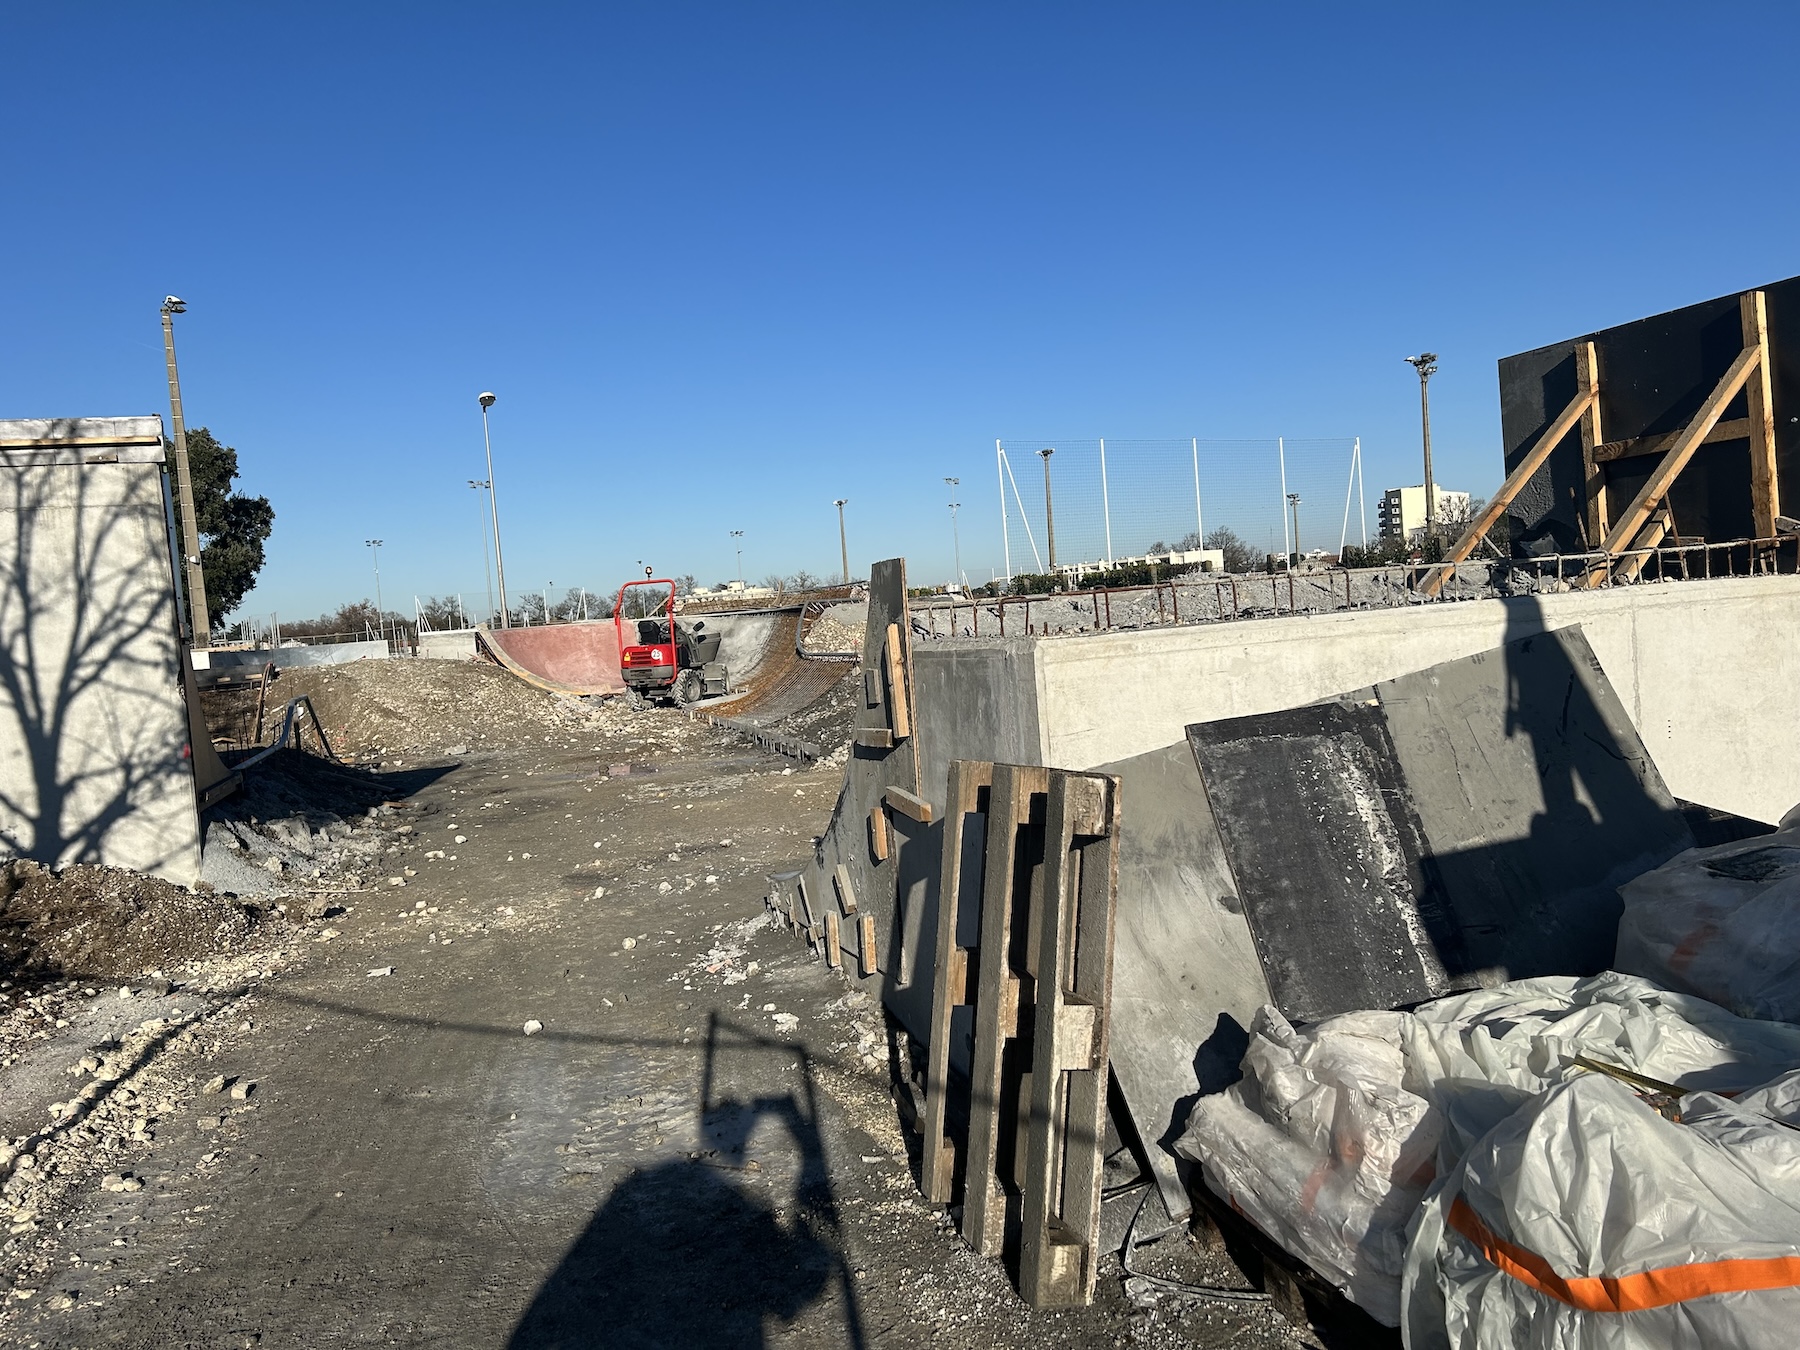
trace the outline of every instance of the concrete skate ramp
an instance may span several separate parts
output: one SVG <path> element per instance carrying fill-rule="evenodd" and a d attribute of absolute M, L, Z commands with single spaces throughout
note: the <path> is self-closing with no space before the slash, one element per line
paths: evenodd
<path fill-rule="evenodd" d="M 723 637 L 721 656 L 730 669 L 733 689 L 743 691 L 727 699 L 711 701 L 704 705 L 732 718 L 760 725 L 771 724 L 807 707 L 830 691 L 850 666 L 845 661 L 807 659 L 799 653 L 803 610 L 798 608 L 706 616 L 710 629 L 716 622 Z"/>
<path fill-rule="evenodd" d="M 0 847 L 0 852 L 57 866 L 87 861 L 144 871 L 186 886 L 200 873 L 200 836 L 169 541 L 159 417 L 0 421 Z"/>
<path fill-rule="evenodd" d="M 615 626 L 611 619 L 596 621 L 514 628 L 477 630 L 480 646 L 505 668 L 527 682 L 548 691 L 577 695 L 604 695 L 625 693 Z"/>

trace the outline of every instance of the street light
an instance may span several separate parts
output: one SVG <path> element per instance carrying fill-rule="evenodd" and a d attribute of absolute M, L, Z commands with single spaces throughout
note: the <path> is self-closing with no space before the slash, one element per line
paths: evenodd
<path fill-rule="evenodd" d="M 741 540 L 745 532 L 741 530 L 730 530 L 730 535 L 738 542 L 735 544 L 737 560 L 737 573 L 740 589 L 744 589 L 744 582 L 742 564 L 742 549 Z"/>
<path fill-rule="evenodd" d="M 1056 559 L 1054 543 L 1053 508 L 1052 502 L 1050 460 L 1055 452 L 1053 448 L 1045 448 L 1038 452 L 1044 463 L 1046 510 L 1046 528 L 1049 565 L 1054 575 L 1056 565 Z"/>
<path fill-rule="evenodd" d="M 953 501 L 948 504 L 951 513 L 953 532 L 953 541 L 955 552 L 956 584 L 960 587 L 964 586 L 965 582 L 960 565 L 960 544 L 957 513 L 960 506 L 960 502 Z"/>
<path fill-rule="evenodd" d="M 482 513 L 481 532 L 483 543 L 484 575 L 487 591 L 487 611 L 488 623 L 492 624 L 494 616 L 494 600 L 491 556 L 492 550 L 488 532 L 487 513 Z M 491 480 L 467 480 L 470 488 L 476 490 L 487 489 L 491 490 Z"/>
<path fill-rule="evenodd" d="M 1420 382 L 1423 454 L 1425 483 L 1426 513 L 1426 537 L 1427 549 L 1436 537 L 1436 521 L 1437 507 L 1435 485 L 1433 476 L 1428 394 L 1428 380 L 1437 370 L 1437 354 L 1426 352 L 1419 355 L 1402 359 L 1416 368 Z"/>
<path fill-rule="evenodd" d="M 1291 492 L 1285 495 L 1292 515 L 1293 548 L 1294 552 L 1290 560 L 1291 565 L 1297 563 L 1301 555 L 1301 548 L 1298 524 L 1298 507 L 1301 502 L 1300 493 Z"/>
<path fill-rule="evenodd" d="M 173 334 L 172 316 L 186 311 L 186 304 L 181 298 L 171 295 L 162 302 L 161 314 L 171 406 L 176 474 L 181 511 L 183 558 L 188 590 L 190 634 L 193 647 L 203 651 L 210 649 L 210 619 L 201 556 Z"/>
<path fill-rule="evenodd" d="M 849 499 L 834 499 L 834 505 L 837 507 L 840 527 L 840 543 L 842 563 L 842 582 L 847 586 L 850 582 L 847 553 L 847 540 L 843 509 Z"/>
<path fill-rule="evenodd" d="M 487 484 L 489 493 L 494 539 L 494 551 L 499 593 L 501 627 L 510 627 L 505 587 L 503 556 L 497 510 L 497 497 L 492 466 L 491 439 L 489 433 L 488 410 L 497 400 L 493 392 L 483 392 L 478 397 L 481 406 L 488 472 Z"/>
<path fill-rule="evenodd" d="M 380 539 L 367 539 L 364 544 L 371 548 L 374 565 L 377 605 L 378 632 L 384 641 L 386 637 L 385 624 L 385 615 L 381 595 L 379 564 L 379 549 L 384 541 Z"/>

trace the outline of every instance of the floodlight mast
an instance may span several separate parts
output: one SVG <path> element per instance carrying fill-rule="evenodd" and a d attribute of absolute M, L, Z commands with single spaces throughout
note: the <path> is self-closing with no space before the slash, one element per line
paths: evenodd
<path fill-rule="evenodd" d="M 499 595 L 501 628 L 510 627 L 510 622 L 505 589 L 503 556 L 497 510 L 497 500 L 492 463 L 491 440 L 488 423 L 488 410 L 497 400 L 493 392 L 483 392 L 478 397 L 481 408 L 488 470 L 488 484 L 494 541 L 495 561 Z"/>
<path fill-rule="evenodd" d="M 162 303 L 161 315 L 171 407 L 177 489 L 180 498 L 184 573 L 187 583 L 191 646 L 202 651 L 210 650 L 210 617 L 201 558 L 201 553 L 173 334 L 172 315 L 186 312 L 186 304 L 180 297 L 168 295 Z"/>
<path fill-rule="evenodd" d="M 1437 353 L 1426 352 L 1402 359 L 1416 368 L 1420 382 L 1426 527 L 1425 536 L 1427 550 L 1437 538 L 1436 524 L 1437 508 L 1435 483 L 1433 474 L 1428 393 L 1428 380 L 1437 370 Z"/>

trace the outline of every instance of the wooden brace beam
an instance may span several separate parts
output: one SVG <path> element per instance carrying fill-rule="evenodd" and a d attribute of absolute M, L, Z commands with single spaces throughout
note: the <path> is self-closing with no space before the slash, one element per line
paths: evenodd
<path fill-rule="evenodd" d="M 1756 538 L 1767 539 L 1776 536 L 1775 522 L 1781 510 L 1775 451 L 1773 394 L 1765 295 L 1761 290 L 1744 293 L 1739 299 L 1744 348 L 1758 352 L 1757 364 L 1746 383 L 1750 447 L 1753 530 Z"/>
<path fill-rule="evenodd" d="M 1597 464 L 1635 457 L 1664 454 L 1682 434 L 1676 431 L 1658 435 L 1639 437 L 1596 445 L 1594 457 Z M 1721 420 L 1704 440 L 1703 445 L 1749 438 L 1751 431 L 1750 418 Z"/>
<path fill-rule="evenodd" d="M 1426 597 L 1436 597 L 1455 570 L 1456 565 L 1469 558 L 1518 493 L 1545 462 L 1554 448 L 1570 433 L 1598 396 L 1598 385 L 1579 393 L 1556 419 L 1508 477 L 1503 485 L 1470 525 L 1442 563 L 1435 566 L 1420 587 Z"/>
<path fill-rule="evenodd" d="M 1628 507 L 1624 510 L 1600 547 L 1609 557 L 1590 568 L 1582 583 L 1589 588 L 1597 587 L 1611 576 L 1612 559 L 1631 546 L 1663 500 L 1677 475 L 1720 420 L 1725 408 L 1761 363 L 1762 348 L 1751 346 L 1743 349 Z M 1632 566 L 1627 574 L 1635 574 L 1637 568 Z"/>

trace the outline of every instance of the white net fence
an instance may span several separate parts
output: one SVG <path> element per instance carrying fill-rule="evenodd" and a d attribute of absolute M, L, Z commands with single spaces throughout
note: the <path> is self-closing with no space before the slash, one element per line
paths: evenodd
<path fill-rule="evenodd" d="M 1366 545 L 1373 521 L 1361 479 L 1360 441 L 1346 437 L 1318 439 L 1209 440 L 1205 439 L 1003 439 L 995 444 L 1003 542 L 1008 573 L 1046 572 L 1051 564 L 1051 538 L 1047 526 L 1043 450 L 1049 448 L 1050 496 L 1056 565 L 1095 564 L 1194 547 L 1224 527 L 1257 555 L 1339 551 L 1344 544 Z"/>

